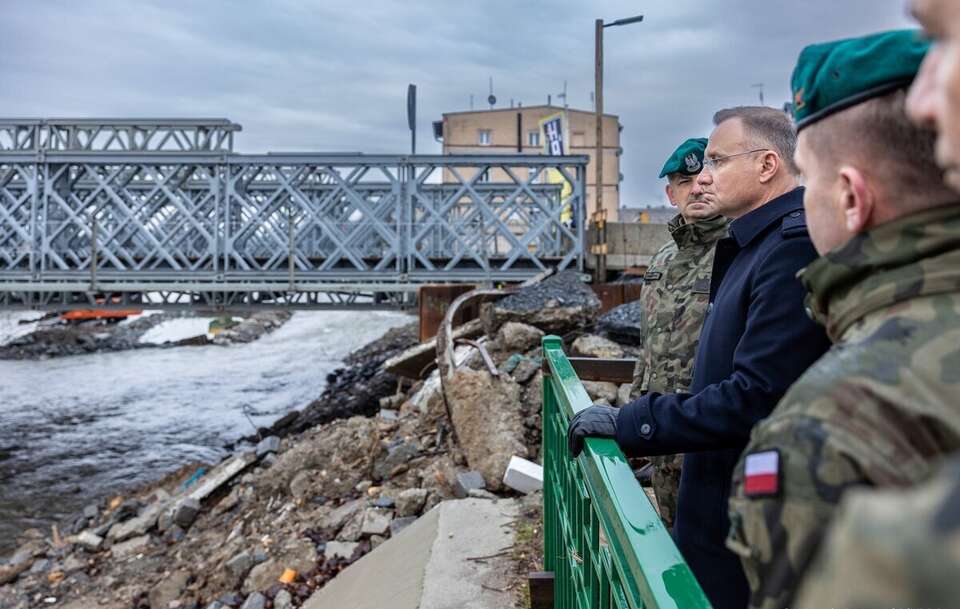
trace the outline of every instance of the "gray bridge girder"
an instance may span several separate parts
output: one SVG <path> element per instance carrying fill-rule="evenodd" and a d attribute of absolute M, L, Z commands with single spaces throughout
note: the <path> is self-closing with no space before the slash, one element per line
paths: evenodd
<path fill-rule="evenodd" d="M 64 121 L 38 121 L 22 126 L 0 118 L 0 307 L 50 309 L 145 306 L 152 308 L 233 308 L 275 306 L 299 308 L 393 307 L 411 304 L 416 289 L 424 283 L 522 281 L 550 267 L 583 269 L 585 157 L 503 156 L 420 156 L 340 154 L 285 154 L 243 155 L 232 152 L 232 133 L 240 128 L 227 121 L 103 120 L 71 125 Z M 17 134 L 15 127 L 36 130 L 33 140 Z M 150 147 L 194 145 L 184 152 Z M 572 212 L 573 226 L 560 220 L 565 208 Z"/>

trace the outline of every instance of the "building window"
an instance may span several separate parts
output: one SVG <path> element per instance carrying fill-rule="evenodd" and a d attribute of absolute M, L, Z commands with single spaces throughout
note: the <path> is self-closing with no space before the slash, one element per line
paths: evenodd
<path fill-rule="evenodd" d="M 479 130 L 479 145 L 491 145 L 491 130 L 487 129 Z"/>
<path fill-rule="evenodd" d="M 532 147 L 540 147 L 540 135 L 539 131 L 532 131 L 528 133 L 528 145 Z"/>

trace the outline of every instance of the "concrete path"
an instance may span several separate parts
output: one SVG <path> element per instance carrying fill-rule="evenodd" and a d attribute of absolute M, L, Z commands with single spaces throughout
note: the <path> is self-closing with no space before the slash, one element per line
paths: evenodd
<path fill-rule="evenodd" d="M 509 556 L 515 533 L 511 523 L 518 515 L 517 500 L 501 499 L 495 502 L 481 498 L 443 502 L 398 534 L 343 571 L 303 605 L 303 609 L 383 609 L 500 609 L 513 606 L 513 593 L 505 589 L 513 566 Z"/>

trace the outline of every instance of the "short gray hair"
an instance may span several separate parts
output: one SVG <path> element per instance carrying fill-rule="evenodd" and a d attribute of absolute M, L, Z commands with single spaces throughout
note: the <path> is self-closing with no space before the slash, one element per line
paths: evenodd
<path fill-rule="evenodd" d="M 791 120 L 783 111 L 774 108 L 762 106 L 741 106 L 720 110 L 713 115 L 714 126 L 731 119 L 740 119 L 751 146 L 757 148 L 768 148 L 776 152 L 789 173 L 796 176 L 799 172 L 794 161 L 794 153 L 796 146 L 796 133 Z"/>
<path fill-rule="evenodd" d="M 838 169 L 844 162 L 857 164 L 861 170 L 871 175 L 887 196 L 895 201 L 898 207 L 919 210 L 956 200 L 956 195 L 943 181 L 943 174 L 935 159 L 935 131 L 916 125 L 906 115 L 906 89 L 899 89 L 885 95 L 873 98 L 837 113 L 807 127 L 804 131 L 819 163 L 830 165 Z"/>

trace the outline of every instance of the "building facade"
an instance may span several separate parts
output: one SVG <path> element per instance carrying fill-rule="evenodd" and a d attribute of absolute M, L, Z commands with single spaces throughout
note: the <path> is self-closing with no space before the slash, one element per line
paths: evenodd
<path fill-rule="evenodd" d="M 586 178 L 587 220 L 596 210 L 596 179 L 594 161 L 596 150 L 596 120 L 593 112 L 547 105 L 445 113 L 442 121 L 435 125 L 435 133 L 442 134 L 443 154 L 512 154 L 535 155 L 545 154 L 541 121 L 560 113 L 564 113 L 566 126 L 564 153 L 570 155 L 585 155 L 590 158 Z M 617 221 L 620 197 L 620 132 L 622 128 L 616 115 L 604 114 L 603 119 L 603 206 L 607 211 L 607 221 Z M 491 181 L 510 180 L 507 176 L 494 175 L 482 177 Z M 453 181 L 452 177 L 444 175 L 444 181 Z"/>

